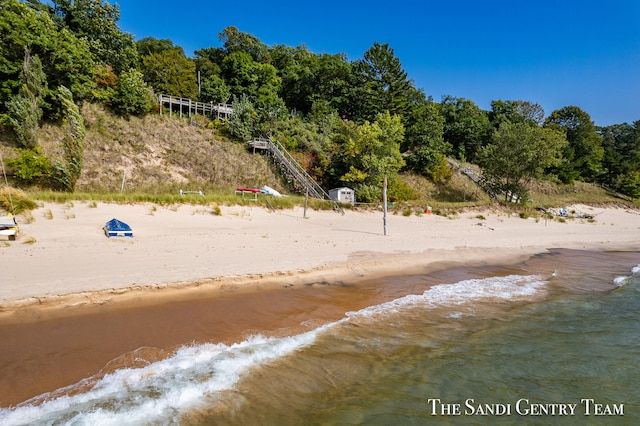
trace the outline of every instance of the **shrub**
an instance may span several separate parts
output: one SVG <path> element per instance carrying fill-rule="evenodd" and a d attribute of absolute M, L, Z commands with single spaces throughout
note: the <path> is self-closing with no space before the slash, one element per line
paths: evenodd
<path fill-rule="evenodd" d="M 142 73 L 135 69 L 131 69 L 122 73 L 119 78 L 115 94 L 113 97 L 111 104 L 112 109 L 119 114 L 126 117 L 133 115 L 144 115 L 150 112 L 155 106 L 155 100 L 151 90 L 144 81 Z"/>
<path fill-rule="evenodd" d="M 52 171 L 52 167 L 50 162 L 44 154 L 39 146 L 34 149 L 18 149 L 18 157 L 7 160 L 7 164 L 14 169 L 14 174 L 15 178 L 22 183 L 27 184 L 32 184 L 43 183 L 50 178 Z"/>

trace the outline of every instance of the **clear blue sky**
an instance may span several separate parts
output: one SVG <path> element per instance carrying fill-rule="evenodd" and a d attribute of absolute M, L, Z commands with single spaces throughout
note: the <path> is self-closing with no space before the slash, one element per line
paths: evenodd
<path fill-rule="evenodd" d="M 491 100 L 522 100 L 539 103 L 548 115 L 556 109 L 574 104 L 586 111 L 597 125 L 607 125 L 640 120 L 640 0 L 471 0 L 321 1 L 271 1 L 237 0 L 215 1 L 117 0 L 121 12 L 120 27 L 138 40 L 149 36 L 159 39 L 169 39 L 189 56 L 197 49 L 222 46 L 217 36 L 225 27 L 234 26 L 243 32 L 252 34 L 267 45 L 282 44 L 294 47 L 303 43 L 314 53 L 345 53 L 350 61 L 358 59 L 376 42 L 389 44 L 416 86 L 439 102 L 444 94 L 470 99 L 484 109 L 490 109 Z"/>

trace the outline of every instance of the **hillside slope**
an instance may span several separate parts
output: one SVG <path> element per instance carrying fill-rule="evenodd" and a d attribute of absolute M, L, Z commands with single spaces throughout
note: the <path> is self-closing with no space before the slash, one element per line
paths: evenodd
<path fill-rule="evenodd" d="M 120 192 L 124 174 L 125 182 L 124 191 L 140 193 L 163 193 L 176 191 L 180 189 L 210 191 L 231 190 L 240 186 L 260 187 L 266 184 L 280 190 L 284 190 L 279 178 L 272 169 L 266 157 L 250 153 L 243 144 L 217 138 L 212 129 L 190 125 L 188 119 L 151 114 L 143 118 L 132 117 L 128 120 L 115 116 L 97 105 L 85 104 L 82 110 L 86 128 L 86 145 L 83 170 L 75 191 L 86 192 Z M 61 158 L 62 154 L 59 142 L 63 135 L 61 127 L 44 124 L 39 135 L 39 142 L 48 158 Z"/>

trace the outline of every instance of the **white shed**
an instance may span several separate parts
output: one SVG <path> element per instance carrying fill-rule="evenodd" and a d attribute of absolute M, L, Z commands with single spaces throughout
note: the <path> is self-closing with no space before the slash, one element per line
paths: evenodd
<path fill-rule="evenodd" d="M 342 188 L 337 188 L 329 190 L 329 195 L 330 199 L 340 202 L 345 203 L 349 203 L 355 206 L 355 195 L 354 190 L 346 187 L 340 187 Z"/>

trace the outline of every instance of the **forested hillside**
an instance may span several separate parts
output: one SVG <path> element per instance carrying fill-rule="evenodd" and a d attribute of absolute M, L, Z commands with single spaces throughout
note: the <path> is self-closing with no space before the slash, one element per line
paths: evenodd
<path fill-rule="evenodd" d="M 399 175 L 416 174 L 444 187 L 454 174 L 446 158 L 469 162 L 481 167 L 484 189 L 503 197 L 516 195 L 525 201 L 534 182 L 544 180 L 570 185 L 577 181 L 603 184 L 629 196 L 640 197 L 640 121 L 598 128 L 584 109 L 571 105 L 546 113 L 535 100 L 494 100 L 489 111 L 480 109 L 471 99 L 446 96 L 437 101 L 415 85 L 390 45 L 376 42 L 358 59 L 349 61 L 345 55 L 310 52 L 306 46 L 266 45 L 256 37 L 229 26 L 219 33 L 221 47 L 203 47 L 190 57 L 170 40 L 147 38 L 137 41 L 119 29 L 119 8 L 103 0 L 55 0 L 51 2 L 0 0 L 0 149 L 16 185 L 27 188 L 33 185 L 61 190 L 115 190 L 127 169 L 138 186 L 152 191 L 159 182 L 215 186 L 251 181 L 261 166 L 230 167 L 226 155 L 238 155 L 248 162 L 244 142 L 256 136 L 270 135 L 281 142 L 325 188 L 348 186 L 355 189 L 358 201 L 379 200 L 382 178 L 389 177 L 391 199 L 412 199 L 417 195 Z M 207 102 L 234 104 L 233 116 L 188 131 L 198 133 L 198 142 L 172 140 L 170 123 L 156 124 L 166 133 L 137 133 L 136 126 L 144 120 L 167 120 L 158 116 L 157 94 L 167 94 Z M 126 163 L 134 158 L 160 158 L 150 147 L 176 151 L 166 169 L 138 167 Z M 184 158 L 214 165 L 208 172 L 186 170 Z M 114 142 L 115 127 L 128 122 L 130 141 Z M 99 161 L 113 169 L 103 176 L 89 176 L 97 170 L 86 166 Z M 110 119 L 96 104 L 129 121 Z M 212 141 L 207 148 L 200 141 Z"/>

